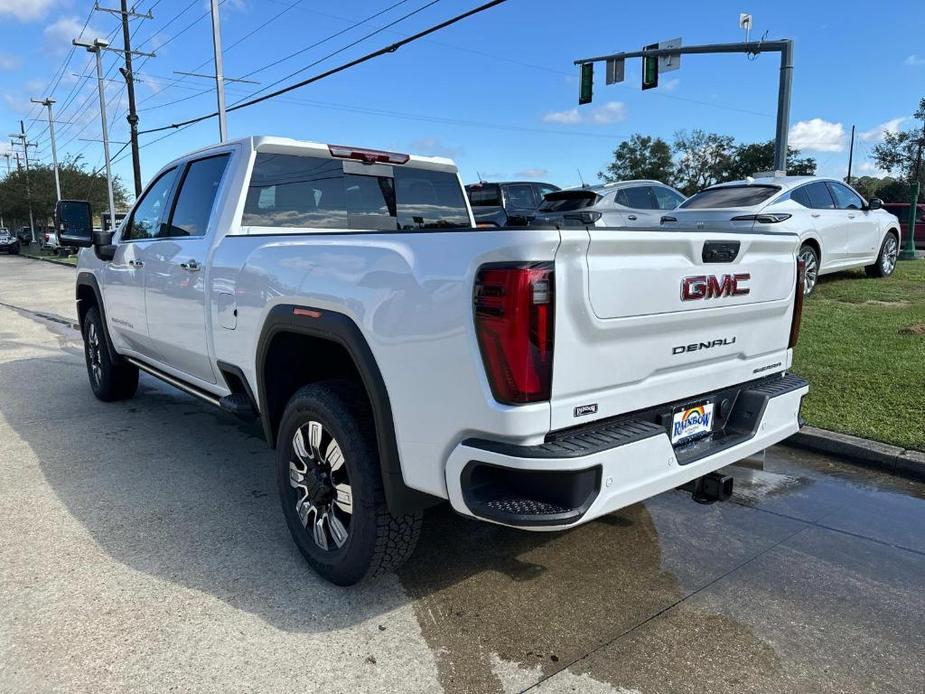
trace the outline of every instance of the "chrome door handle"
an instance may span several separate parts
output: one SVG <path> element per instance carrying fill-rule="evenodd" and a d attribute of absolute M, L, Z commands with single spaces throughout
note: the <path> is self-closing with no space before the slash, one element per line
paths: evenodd
<path fill-rule="evenodd" d="M 632 221 L 633 221 L 637 220 L 637 216 L 632 214 L 627 216 L 627 218 Z"/>
<path fill-rule="evenodd" d="M 193 272 L 199 271 L 201 267 L 199 263 L 194 259 L 192 259 L 184 263 L 180 263 L 180 267 L 188 271 Z"/>
<path fill-rule="evenodd" d="M 854 219 L 855 217 L 855 215 L 853 214 L 849 214 L 848 217 L 850 219 Z"/>
<path fill-rule="evenodd" d="M 811 213 L 811 217 L 815 218 L 819 218 L 821 215 L 818 213 Z"/>

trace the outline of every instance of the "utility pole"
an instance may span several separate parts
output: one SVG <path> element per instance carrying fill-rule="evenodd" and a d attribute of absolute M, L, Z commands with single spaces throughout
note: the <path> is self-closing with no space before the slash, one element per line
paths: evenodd
<path fill-rule="evenodd" d="M 111 226 L 114 227 L 115 213 L 108 135 L 105 94 L 101 58 L 101 52 L 109 46 L 108 42 L 103 39 L 96 38 L 92 43 L 79 41 L 77 38 L 72 41 L 73 45 L 84 47 L 89 52 L 94 54 L 96 63 L 102 127 L 102 133 L 108 193 L 109 213 Z"/>
<path fill-rule="evenodd" d="M 686 54 L 708 54 L 737 53 L 749 55 L 757 55 L 761 53 L 780 53 L 779 84 L 774 156 L 774 170 L 786 172 L 788 148 L 790 106 L 791 102 L 793 63 L 793 49 L 794 43 L 792 39 L 751 42 L 712 44 L 655 48 L 648 47 L 640 51 L 616 53 L 575 60 L 574 64 L 581 66 L 583 77 L 587 72 L 589 79 L 593 73 L 589 70 L 596 61 L 620 66 L 616 72 L 620 79 L 608 79 L 608 83 L 623 81 L 622 62 L 628 58 L 642 58 L 645 66 L 647 59 L 671 58 L 680 61 L 680 56 Z M 587 100 L 579 100 L 580 104 L 590 102 L 590 90 L 587 91 Z M 657 85 L 657 70 L 654 76 Z"/>
<path fill-rule="evenodd" d="M 23 120 L 20 121 L 21 129 L 20 133 L 11 134 L 10 137 L 20 140 L 20 143 L 23 148 L 23 152 L 25 163 L 25 182 L 29 213 L 31 239 L 32 243 L 36 242 L 34 219 L 31 196 L 29 168 L 28 149 L 31 146 L 35 146 L 35 143 L 29 143 L 27 140 Z M 17 154 L 17 162 L 19 161 L 18 152 Z"/>
<path fill-rule="evenodd" d="M 135 13 L 134 8 L 129 10 L 127 0 L 121 0 L 119 9 L 115 9 L 102 7 L 97 3 L 94 8 L 95 10 L 120 15 L 122 24 L 123 42 L 123 49 L 125 65 L 119 70 L 126 82 L 128 103 L 128 113 L 127 118 L 130 128 L 130 138 L 133 167 L 133 173 L 134 191 L 136 199 L 140 196 L 142 188 L 138 136 L 138 124 L 139 120 L 136 108 L 133 69 L 132 65 L 131 34 L 129 27 L 129 20 L 134 18 L 143 19 L 153 19 L 150 9 L 146 14 Z"/>
<path fill-rule="evenodd" d="M 849 158 L 847 174 L 846 182 L 849 186 L 851 183 L 851 178 L 853 158 L 853 153 L 855 137 L 855 125 L 852 125 L 851 132 L 851 138 L 849 152 Z"/>
<path fill-rule="evenodd" d="M 31 98 L 31 102 L 44 105 L 47 109 L 52 156 L 56 189 L 56 200 L 60 201 L 62 197 L 61 190 L 56 149 L 56 145 L 54 125 L 52 111 L 52 105 L 56 102 L 50 98 L 42 99 Z"/>
<path fill-rule="evenodd" d="M 220 22 L 218 4 L 218 0 L 211 0 L 211 11 L 213 42 L 217 104 L 219 119 L 220 142 L 225 142 L 227 138 L 227 127 L 225 101 Z"/>

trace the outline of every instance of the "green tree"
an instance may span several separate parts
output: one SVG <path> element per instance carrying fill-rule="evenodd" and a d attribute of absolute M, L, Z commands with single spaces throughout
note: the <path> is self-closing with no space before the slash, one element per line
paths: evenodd
<path fill-rule="evenodd" d="M 925 189 L 925 167 L 918 164 L 921 150 L 925 147 L 925 134 L 918 124 L 910 129 L 884 132 L 884 140 L 873 148 L 873 158 L 877 166 L 906 183 L 914 182 L 917 168 L 920 185 Z M 919 103 L 915 116 L 919 121 L 925 120 L 925 97 Z M 907 202 L 912 192 L 907 192 L 905 200 Z"/>
<path fill-rule="evenodd" d="M 762 143 L 742 144 L 736 146 L 728 160 L 728 165 L 723 171 L 720 180 L 740 180 L 753 175 L 759 172 L 770 171 L 774 169 L 774 140 Z M 808 157 L 800 158 L 800 150 L 788 147 L 787 164 L 787 175 L 815 175 L 817 165 L 815 159 Z"/>
<path fill-rule="evenodd" d="M 613 160 L 597 175 L 606 182 L 637 179 L 649 179 L 667 182 L 673 180 L 674 168 L 670 146 L 665 140 L 636 133 L 621 143 L 613 153 Z"/>
<path fill-rule="evenodd" d="M 729 160 L 735 150 L 734 137 L 715 133 L 707 133 L 700 129 L 694 129 L 689 133 L 684 130 L 676 132 L 673 147 L 675 159 L 673 184 L 686 195 L 691 195 L 722 180 L 730 165 Z"/>
<path fill-rule="evenodd" d="M 89 200 L 96 216 L 108 209 L 108 197 L 105 173 L 90 171 L 79 156 L 66 158 L 59 166 L 62 198 Z M 22 169 L 13 171 L 0 182 L 0 210 L 8 227 L 12 228 L 28 224 L 29 214 L 26 171 Z M 56 199 L 56 193 L 53 168 L 48 164 L 31 165 L 27 184 L 31 195 L 33 215 L 36 226 L 51 225 Z M 127 200 L 127 193 L 120 179 L 116 176 L 113 181 L 113 193 L 117 210 L 125 209 Z"/>

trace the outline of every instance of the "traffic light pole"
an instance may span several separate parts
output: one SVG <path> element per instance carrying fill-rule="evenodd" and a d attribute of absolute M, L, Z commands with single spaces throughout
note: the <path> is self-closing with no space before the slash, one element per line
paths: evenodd
<path fill-rule="evenodd" d="M 780 70 L 774 156 L 774 170 L 786 171 L 788 145 L 793 65 L 793 39 L 787 39 L 768 41 L 694 45 L 659 49 L 645 49 L 640 51 L 616 53 L 577 60 L 573 63 L 580 66 L 591 63 L 636 58 L 671 56 L 686 54 L 712 54 L 735 53 L 756 55 L 762 53 L 780 53 Z"/>

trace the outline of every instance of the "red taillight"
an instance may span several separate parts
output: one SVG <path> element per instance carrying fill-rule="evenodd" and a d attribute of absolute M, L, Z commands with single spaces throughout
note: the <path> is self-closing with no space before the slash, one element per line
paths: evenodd
<path fill-rule="evenodd" d="M 797 264 L 795 296 L 794 304 L 788 348 L 794 348 L 798 340 L 801 322 L 804 300 L 805 277 L 806 263 L 801 259 L 797 259 Z"/>
<path fill-rule="evenodd" d="M 495 399 L 503 404 L 518 404 L 548 400 L 550 396 L 552 375 L 554 314 L 554 275 L 552 263 L 523 263 L 511 265 L 495 265 L 483 267 L 477 274 L 474 296 L 476 333 L 489 382 Z"/>
<path fill-rule="evenodd" d="M 355 159 L 369 164 L 376 163 L 405 164 L 409 161 L 410 155 L 406 154 L 344 146 L 334 145 L 327 145 L 332 156 L 340 158 Z"/>

